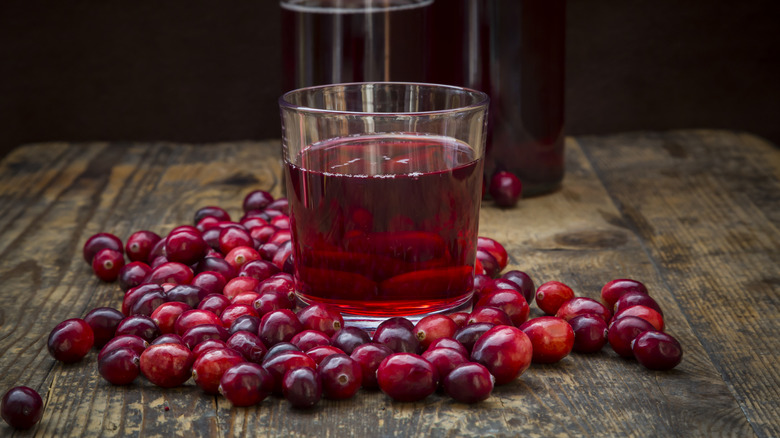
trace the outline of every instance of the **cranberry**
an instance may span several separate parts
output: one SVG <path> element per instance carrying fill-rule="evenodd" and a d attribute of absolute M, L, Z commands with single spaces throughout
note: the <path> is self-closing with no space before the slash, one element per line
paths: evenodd
<path fill-rule="evenodd" d="M 205 324 L 195 325 L 181 334 L 182 339 L 184 343 L 188 348 L 193 349 L 204 340 L 215 339 L 223 341 L 227 341 L 230 335 L 228 333 L 221 325 L 207 323 Z"/>
<path fill-rule="evenodd" d="M 346 354 L 334 354 L 326 357 L 318 364 L 317 371 L 322 385 L 323 395 L 325 398 L 333 400 L 341 400 L 350 398 L 354 396 L 360 388 L 362 383 L 362 369 L 359 363 Z"/>
<path fill-rule="evenodd" d="M 256 316 L 248 315 L 244 315 L 237 318 L 229 328 L 229 333 L 234 334 L 240 331 L 246 331 L 254 334 L 258 333 L 260 322 L 260 318 Z"/>
<path fill-rule="evenodd" d="M 316 330 L 312 330 L 304 330 L 295 335 L 290 342 L 298 347 L 303 351 L 306 351 L 318 346 L 325 346 L 330 345 L 330 337 L 324 333 Z"/>
<path fill-rule="evenodd" d="M 209 325 L 222 326 L 221 322 L 217 316 L 214 313 L 202 310 L 192 309 L 184 312 L 178 317 L 174 325 L 174 333 L 184 336 L 185 332 L 194 327 L 200 325 Z"/>
<path fill-rule="evenodd" d="M 604 285 L 601 290 L 601 299 L 607 308 L 612 309 L 614 308 L 615 304 L 621 296 L 629 292 L 638 292 L 647 295 L 648 291 L 644 284 L 638 281 L 630 279 L 614 279 Z"/>
<path fill-rule="evenodd" d="M 560 318 L 549 316 L 542 316 L 528 321 L 519 327 L 529 338 L 533 347 L 533 354 L 532 361 L 536 363 L 554 363 L 559 361 L 568 355 L 571 351 L 574 345 L 575 335 L 571 326 L 564 320 Z"/>
<path fill-rule="evenodd" d="M 140 355 L 150 344 L 140 337 L 135 335 L 118 335 L 105 344 L 98 354 L 98 362 L 106 354 L 118 348 L 130 348 L 138 354 Z"/>
<path fill-rule="evenodd" d="M 283 247 L 286 243 L 290 242 L 291 238 L 291 234 L 290 230 L 284 229 L 279 229 L 277 228 L 276 232 L 271 237 L 267 243 L 277 245 L 279 248 L 277 252 L 281 251 Z"/>
<path fill-rule="evenodd" d="M 270 210 L 275 210 L 280 212 L 285 215 L 289 215 L 289 201 L 285 198 L 278 198 L 270 203 L 266 208 L 267 213 Z"/>
<path fill-rule="evenodd" d="M 267 292 L 280 293 L 285 295 L 289 298 L 291 303 L 294 303 L 295 297 L 295 287 L 293 278 L 289 274 L 283 273 L 278 273 L 259 283 L 255 289 L 261 295 Z"/>
<path fill-rule="evenodd" d="M 373 342 L 383 344 L 387 346 L 393 351 L 397 353 L 399 352 L 416 353 L 420 350 L 420 342 L 414 331 L 414 326 L 408 319 L 400 317 L 394 317 L 386 320 L 379 324 L 373 336 Z"/>
<path fill-rule="evenodd" d="M 273 378 L 270 373 L 259 365 L 251 362 L 238 364 L 225 371 L 220 380 L 218 391 L 235 406 L 253 406 L 263 401 L 271 392 L 273 388 Z"/>
<path fill-rule="evenodd" d="M 477 307 L 469 314 L 468 325 L 479 323 L 490 323 L 494 325 L 513 325 L 511 319 L 503 310 L 493 307 Z"/>
<path fill-rule="evenodd" d="M 280 309 L 268 313 L 262 316 L 258 334 L 265 344 L 269 347 L 280 342 L 289 342 L 295 335 L 303 330 L 303 327 L 295 314 L 290 309 Z"/>
<path fill-rule="evenodd" d="M 145 281 L 147 283 L 157 283 L 155 284 L 172 283 L 182 285 L 188 284 L 192 281 L 194 274 L 191 268 L 184 264 L 173 261 L 167 261 L 154 268 Z"/>
<path fill-rule="evenodd" d="M 118 335 L 122 335 L 129 334 L 139 336 L 147 342 L 151 342 L 161 334 L 160 330 L 150 317 L 143 315 L 133 315 L 123 319 L 117 327 L 115 334 Z"/>
<path fill-rule="evenodd" d="M 183 230 L 173 231 L 166 237 L 165 243 L 165 247 L 167 258 L 173 262 L 179 262 L 186 265 L 191 265 L 196 263 L 206 256 L 209 247 L 197 229 L 191 230 Z"/>
<path fill-rule="evenodd" d="M 94 339 L 94 346 L 98 348 L 102 347 L 115 336 L 116 329 L 118 325 L 125 316 L 121 312 L 116 309 L 108 307 L 98 307 L 87 313 L 83 319 L 92 328 Z"/>
<path fill-rule="evenodd" d="M 126 385 L 132 383 L 140 373 L 140 354 L 131 348 L 126 347 L 112 350 L 103 356 L 98 362 L 98 370 L 101 376 L 110 383 L 114 385 Z"/>
<path fill-rule="evenodd" d="M 175 332 L 175 323 L 179 316 L 186 311 L 191 310 L 190 306 L 181 302 L 174 301 L 164 303 L 159 306 L 151 313 L 150 317 L 158 327 L 162 334 L 169 334 Z"/>
<path fill-rule="evenodd" d="M 469 357 L 469 351 L 459 342 L 452 338 L 442 338 L 433 342 L 428 348 L 428 350 L 439 348 L 447 348 L 455 350 L 462 353 L 464 356 Z"/>
<path fill-rule="evenodd" d="M 110 233 L 98 233 L 88 238 L 83 247 L 83 257 L 86 262 L 91 265 L 93 264 L 93 259 L 98 252 L 103 249 L 110 249 L 123 254 L 123 245 L 121 240 L 116 236 Z"/>
<path fill-rule="evenodd" d="M 524 372 L 530 366 L 533 355 L 533 346 L 527 335 L 518 328 L 507 326 L 495 326 L 483 334 L 474 345 L 471 354 L 471 360 L 485 366 L 495 378 L 495 383 L 499 385 L 511 382 Z"/>
<path fill-rule="evenodd" d="M 262 281 L 281 271 L 274 264 L 266 260 L 261 259 L 257 259 L 246 262 L 242 265 L 239 272 L 239 276 L 247 276 L 255 278 L 259 281 Z"/>
<path fill-rule="evenodd" d="M 473 298 L 475 302 L 484 295 L 486 289 L 492 286 L 495 280 L 488 276 L 483 274 L 474 274 L 473 288 L 474 292 Z"/>
<path fill-rule="evenodd" d="M 256 278 L 245 276 L 238 276 L 240 277 L 235 277 L 228 281 L 223 290 L 223 293 L 227 298 L 232 300 L 235 296 L 242 292 L 249 291 L 255 291 L 260 282 Z M 262 293 L 258 291 L 258 293 Z"/>
<path fill-rule="evenodd" d="M 485 275 L 491 278 L 495 278 L 499 275 L 500 271 L 500 267 L 497 261 L 493 255 L 486 251 L 480 250 L 476 250 L 476 256 L 477 262 L 479 262 L 483 268 Z"/>
<path fill-rule="evenodd" d="M 168 343 L 149 346 L 140 356 L 140 365 L 141 373 L 152 383 L 158 386 L 166 388 L 176 387 L 185 383 L 191 377 L 191 368 L 194 362 L 194 355 L 187 347 L 181 344 Z"/>
<path fill-rule="evenodd" d="M 563 283 L 556 281 L 550 281 L 540 285 L 536 292 L 536 301 L 539 308 L 548 315 L 555 315 L 561 305 L 575 297 L 574 291 L 568 286 Z"/>
<path fill-rule="evenodd" d="M 200 342 L 196 345 L 191 350 L 196 360 L 206 352 L 215 349 L 226 349 L 230 348 L 225 342 L 219 339 L 207 339 Z"/>
<path fill-rule="evenodd" d="M 302 350 L 295 345 L 289 342 L 280 342 L 269 348 L 263 359 L 262 363 L 264 363 L 283 353 L 291 351 L 302 352 Z"/>
<path fill-rule="evenodd" d="M 152 270 L 146 263 L 139 261 L 134 261 L 121 267 L 118 273 L 118 279 L 120 288 L 124 291 L 126 291 L 143 283 L 146 278 L 148 277 Z"/>
<path fill-rule="evenodd" d="M 124 258 L 123 253 L 109 248 L 104 248 L 97 252 L 92 260 L 92 268 L 95 275 L 102 280 L 108 282 L 113 282 L 119 277 L 119 273 L 124 264 Z"/>
<path fill-rule="evenodd" d="M 190 284 L 193 286 L 199 287 L 209 294 L 222 294 L 227 281 L 222 273 L 214 271 L 201 271 L 195 275 Z"/>
<path fill-rule="evenodd" d="M 244 199 L 242 205 L 243 211 L 246 213 L 255 210 L 264 210 L 270 204 L 274 201 L 273 197 L 269 192 L 261 190 L 254 190 L 247 194 Z"/>
<path fill-rule="evenodd" d="M 535 297 L 535 286 L 533 281 L 527 273 L 517 270 L 510 270 L 501 275 L 501 279 L 509 281 L 515 284 L 520 292 L 522 293 L 529 305 L 532 303 Z"/>
<path fill-rule="evenodd" d="M 436 348 L 434 349 L 425 351 L 422 355 L 422 357 L 431 363 L 437 370 L 440 380 L 440 384 L 443 383 L 443 379 L 458 365 L 468 362 L 468 356 L 457 350 L 446 348 Z"/>
<path fill-rule="evenodd" d="M 503 270 L 508 265 L 508 254 L 505 248 L 497 241 L 491 238 L 478 236 L 477 248 L 491 254 L 499 265 L 499 271 Z"/>
<path fill-rule="evenodd" d="M 282 392 L 284 397 L 293 407 L 302 409 L 309 408 L 317 404 L 322 397 L 322 387 L 318 373 L 314 369 L 303 367 L 290 370 L 283 375 L 282 388 Z"/>
<path fill-rule="evenodd" d="M 242 354 L 247 361 L 258 364 L 262 363 L 263 358 L 267 351 L 267 350 L 261 339 L 256 334 L 243 331 L 240 331 L 233 334 L 227 339 L 226 343 L 228 347 Z"/>
<path fill-rule="evenodd" d="M 288 240 L 280 245 L 277 251 L 272 260 L 273 264 L 277 266 L 281 270 L 284 272 L 291 273 L 293 272 L 293 266 L 292 246 L 291 241 Z"/>
<path fill-rule="evenodd" d="M 518 326 L 528 319 L 530 312 L 530 308 L 522 293 L 516 290 L 508 289 L 499 289 L 493 291 L 479 299 L 475 308 L 490 307 L 502 310 L 509 318 L 512 325 Z M 490 321 L 481 321 L 485 323 Z"/>
<path fill-rule="evenodd" d="M 454 321 L 456 325 L 459 329 L 466 326 L 468 322 L 469 312 L 457 312 L 447 315 L 447 316 Z"/>
<path fill-rule="evenodd" d="M 362 387 L 368 389 L 377 389 L 378 385 L 376 377 L 376 372 L 380 363 L 388 356 L 394 353 L 389 347 L 382 344 L 372 343 L 368 343 L 357 346 L 349 356 L 360 365 L 362 372 Z"/>
<path fill-rule="evenodd" d="M 151 231 L 145 230 L 141 230 L 133 233 L 127 240 L 125 246 L 125 251 L 128 257 L 132 261 L 147 262 L 153 248 L 161 239 L 159 235 Z"/>
<path fill-rule="evenodd" d="M 627 316 L 636 316 L 650 322 L 657 331 L 663 331 L 664 327 L 664 320 L 660 313 L 653 309 L 642 305 L 636 305 L 631 307 L 625 308 L 614 315 L 612 321 L 615 321 Z"/>
<path fill-rule="evenodd" d="M 64 321 L 55 326 L 49 335 L 47 345 L 49 353 L 57 360 L 66 363 L 73 363 L 78 361 L 88 354 L 94 343 L 94 332 L 88 323 L 82 319 L 76 318 L 72 318 Z"/>
<path fill-rule="evenodd" d="M 431 343 L 443 338 L 450 338 L 454 335 L 458 328 L 457 324 L 448 316 L 440 314 L 436 314 L 426 316 L 419 320 L 414 327 L 414 333 L 419 342 L 419 348 L 423 350 L 427 349 Z"/>
<path fill-rule="evenodd" d="M 168 257 L 165 257 L 165 239 L 161 239 L 154 244 L 150 252 L 146 261 L 153 269 L 160 264 L 153 263 L 158 259 L 163 258 L 166 262 Z"/>
<path fill-rule="evenodd" d="M 297 316 L 299 320 L 305 329 L 317 330 L 328 336 L 332 336 L 344 326 L 344 320 L 339 310 L 333 307 L 317 303 L 308 306 L 298 311 Z"/>
<path fill-rule="evenodd" d="M 0 415 L 7 424 L 16 429 L 29 429 L 39 422 L 43 414 L 43 402 L 41 397 L 34 389 L 24 386 L 18 386 L 12 388 L 5 393 L 0 404 Z"/>
<path fill-rule="evenodd" d="M 277 230 L 273 225 L 267 224 L 254 227 L 249 230 L 251 235 L 254 240 L 258 242 L 264 247 Z M 265 259 L 273 258 L 271 257 L 267 257 L 267 252 L 262 251 L 263 248 L 259 248 L 261 256 Z M 274 245 L 268 245 L 271 246 L 276 246 Z"/>
<path fill-rule="evenodd" d="M 517 203 L 521 196 L 522 190 L 522 184 L 520 179 L 512 173 L 507 171 L 498 171 L 492 176 L 488 191 L 497 206 L 507 208 L 514 207 Z"/>
<path fill-rule="evenodd" d="M 331 338 L 331 345 L 341 350 L 347 354 L 351 354 L 357 346 L 371 342 L 371 338 L 367 332 L 357 327 L 348 326 L 335 333 Z"/>
<path fill-rule="evenodd" d="M 239 353 L 229 348 L 223 349 L 213 349 L 205 352 L 194 361 L 192 368 L 192 377 L 196 384 L 205 392 L 209 394 L 214 394 L 218 393 L 220 381 L 226 371 L 234 366 L 244 362 L 243 356 Z"/>
<path fill-rule="evenodd" d="M 207 256 L 196 265 L 196 269 L 198 272 L 213 271 L 222 275 L 227 282 L 237 275 L 237 271 L 223 258 L 211 256 Z"/>
<path fill-rule="evenodd" d="M 224 295 L 220 293 L 211 293 L 203 298 L 198 305 L 197 309 L 207 311 L 213 313 L 218 316 L 220 316 L 225 308 L 231 305 L 231 300 Z"/>
<path fill-rule="evenodd" d="M 236 303 L 226 307 L 220 316 L 220 319 L 223 326 L 230 327 L 235 320 L 239 317 L 245 315 L 258 316 L 255 310 L 251 305 L 241 304 Z"/>
<path fill-rule="evenodd" d="M 244 264 L 252 261 L 261 260 L 262 258 L 259 252 L 251 246 L 239 246 L 225 254 L 225 261 L 233 267 L 239 273 Z"/>
<path fill-rule="evenodd" d="M 293 303 L 291 302 L 286 293 L 277 293 L 267 292 L 260 295 L 260 297 L 252 304 L 256 311 L 261 316 L 273 311 L 283 309 L 293 309 L 294 307 Z"/>
<path fill-rule="evenodd" d="M 165 333 L 155 339 L 150 345 L 156 345 L 166 343 L 176 343 L 180 344 L 185 345 L 185 344 L 181 336 L 173 333 Z"/>
<path fill-rule="evenodd" d="M 394 353 L 383 360 L 378 367 L 376 375 L 379 388 L 392 399 L 404 402 L 412 402 L 421 400 L 432 394 L 438 386 L 438 372 L 432 364 L 418 355 L 409 353 Z"/>
<path fill-rule="evenodd" d="M 585 314 L 576 316 L 568 321 L 574 332 L 575 337 L 574 340 L 573 351 L 580 353 L 594 353 L 600 351 L 607 342 L 608 325 L 600 316 L 589 314 Z"/>
<path fill-rule="evenodd" d="M 230 227 L 221 229 L 218 240 L 219 244 L 219 249 L 223 254 L 227 254 L 236 247 L 248 247 L 253 248 L 253 240 L 248 231 L 242 228 Z"/>
<path fill-rule="evenodd" d="M 593 299 L 586 297 L 575 297 L 561 305 L 555 315 L 556 316 L 568 321 L 577 316 L 585 314 L 590 314 L 598 316 L 608 323 L 611 318 L 611 312 L 601 303 Z"/>
<path fill-rule="evenodd" d="M 454 339 L 466 348 L 470 353 L 472 350 L 474 345 L 481 336 L 495 326 L 489 323 L 478 323 L 474 324 L 468 325 L 458 330 L 454 335 Z"/>
<path fill-rule="evenodd" d="M 289 351 L 278 355 L 264 362 L 262 366 L 274 377 L 274 386 L 273 393 L 278 395 L 282 394 L 282 380 L 285 374 L 291 370 L 304 367 L 316 370 L 317 365 L 312 358 L 302 352 L 296 351 Z"/>
<path fill-rule="evenodd" d="M 637 305 L 641 305 L 650 308 L 654 310 L 663 316 L 663 312 L 659 304 L 649 295 L 639 292 L 625 292 L 617 301 L 614 306 L 614 313 L 618 313 L 626 308 Z"/>
<path fill-rule="evenodd" d="M 129 309 L 129 315 L 139 315 L 150 316 L 156 309 L 167 301 L 166 296 L 163 291 L 157 290 L 152 290 L 138 297 Z"/>
<path fill-rule="evenodd" d="M 318 365 L 323 359 L 331 355 L 336 354 L 345 354 L 345 352 L 338 348 L 331 345 L 324 346 L 317 346 L 305 351 L 306 355 L 313 359 Z"/>
<path fill-rule="evenodd" d="M 212 217 L 221 221 L 229 221 L 231 220 L 230 216 L 228 212 L 222 208 L 217 206 L 205 206 L 198 209 L 195 213 L 193 223 L 199 223 L 203 219 L 207 217 Z"/>
<path fill-rule="evenodd" d="M 246 305 L 252 307 L 253 313 L 257 313 L 254 308 L 254 302 L 261 296 L 258 293 L 250 291 L 244 291 L 235 296 L 231 301 L 232 304 L 239 304 Z"/>
<path fill-rule="evenodd" d="M 651 330 L 639 334 L 632 342 L 632 349 L 634 356 L 638 361 L 642 365 L 649 369 L 656 370 L 669 370 L 677 366 L 682 361 L 682 348 L 678 340 L 666 333 Z"/>
<path fill-rule="evenodd" d="M 477 363 L 470 362 L 456 366 L 443 380 L 443 386 L 445 393 L 457 401 L 463 403 L 474 403 L 482 401 L 489 398 L 493 389 L 495 380 L 486 367 Z"/>
<path fill-rule="evenodd" d="M 246 229 L 251 231 L 252 228 L 263 226 L 268 224 L 267 221 L 259 217 L 244 217 L 240 220 L 240 224 Z"/>
<path fill-rule="evenodd" d="M 634 356 L 631 346 L 632 341 L 642 332 L 655 329 L 651 324 L 643 319 L 633 316 L 626 316 L 610 324 L 608 330 L 608 341 L 613 350 L 622 357 L 629 358 Z"/>

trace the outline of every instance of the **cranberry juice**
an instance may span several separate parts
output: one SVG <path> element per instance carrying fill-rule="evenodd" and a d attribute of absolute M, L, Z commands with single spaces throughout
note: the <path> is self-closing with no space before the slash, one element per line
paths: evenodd
<path fill-rule="evenodd" d="M 377 1 L 355 0 L 289 0 L 281 2 L 283 74 L 283 91 L 309 86 L 336 83 L 374 81 L 399 81 L 422 82 L 425 78 L 429 47 L 424 43 L 427 30 L 427 15 L 433 0 L 387 0 Z"/>
<path fill-rule="evenodd" d="M 524 195 L 543 193 L 555 189 L 562 180 L 564 173 L 564 116 L 565 0 L 437 0 L 431 8 L 431 32 L 432 58 L 429 78 L 431 82 L 470 87 L 490 94 L 488 141 L 485 160 L 485 175 L 488 179 L 498 170 L 508 170 L 522 179 Z"/>
<path fill-rule="evenodd" d="M 469 147 L 450 138 L 411 134 L 342 137 L 309 146 L 291 163 L 286 163 L 286 185 L 290 204 L 296 283 L 300 298 L 306 302 L 321 302 L 337 306 L 345 313 L 373 316 L 404 316 L 424 314 L 453 308 L 468 301 L 472 294 L 481 190 L 483 159 L 477 159 Z"/>

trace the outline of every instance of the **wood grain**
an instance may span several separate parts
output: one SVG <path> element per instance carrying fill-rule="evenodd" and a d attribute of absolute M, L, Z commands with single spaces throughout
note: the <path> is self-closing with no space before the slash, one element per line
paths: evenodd
<path fill-rule="evenodd" d="M 723 132 L 688 131 L 570 139 L 567 144 L 567 175 L 561 190 L 550 195 L 523 200 L 516 209 L 500 210 L 486 202 L 481 213 L 480 234 L 500 240 L 510 252 L 510 268 L 526 270 L 538 285 L 549 280 L 565 281 L 580 295 L 597 298 L 602 285 L 615 277 L 642 279 L 663 307 L 669 332 L 679 338 L 685 349 L 684 363 L 670 373 L 651 372 L 607 349 L 595 355 L 572 355 L 555 365 L 535 365 L 516 381 L 498 388 L 487 402 L 467 407 L 437 393 L 419 403 L 398 403 L 377 392 L 361 391 L 354 400 L 322 402 L 312 411 L 297 411 L 274 397 L 253 408 L 234 408 L 224 398 L 205 395 L 190 382 L 175 390 L 160 390 L 141 378 L 129 387 L 112 387 L 97 375 L 95 353 L 75 365 L 56 364 L 46 351 L 47 332 L 58 322 L 103 305 L 118 306 L 122 295 L 117 286 L 96 280 L 81 256 L 81 246 L 89 235 L 105 230 L 125 238 L 138 228 L 164 233 L 179 224 L 190 223 L 197 207 L 217 204 L 238 216 L 243 195 L 254 187 L 268 189 L 280 197 L 278 140 L 205 145 L 88 143 L 84 144 L 50 143 L 23 146 L 0 162 L 0 389 L 24 383 L 40 391 L 47 404 L 43 421 L 25 436 L 498 436 L 778 436 L 778 302 L 778 233 L 780 164 L 777 150 L 756 138 Z M 0 435 L 14 431 L 2 424 Z"/>

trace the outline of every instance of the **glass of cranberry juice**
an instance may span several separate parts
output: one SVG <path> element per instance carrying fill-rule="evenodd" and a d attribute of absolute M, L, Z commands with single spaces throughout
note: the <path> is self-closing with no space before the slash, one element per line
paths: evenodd
<path fill-rule="evenodd" d="M 285 182 L 290 208 L 296 287 L 299 299 L 305 304 L 317 302 L 337 306 L 352 324 L 370 328 L 385 318 L 401 315 L 415 320 L 432 313 L 455 311 L 467 306 L 472 294 L 485 145 L 488 97 L 484 93 L 459 87 L 429 84 L 380 82 L 326 85 L 293 90 L 280 97 Z"/>

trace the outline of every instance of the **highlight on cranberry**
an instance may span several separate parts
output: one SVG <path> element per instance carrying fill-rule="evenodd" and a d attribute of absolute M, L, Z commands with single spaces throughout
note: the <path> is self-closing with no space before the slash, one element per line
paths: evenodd
<path fill-rule="evenodd" d="M 576 286 L 549 279 L 536 289 L 531 275 L 514 267 L 508 250 L 494 238 L 480 236 L 477 241 L 473 299 L 470 311 L 425 316 L 414 322 L 401 316 L 384 320 L 373 333 L 346 324 L 339 308 L 319 303 L 299 308 L 296 299 L 287 202 L 259 189 L 246 195 L 238 215 L 213 204 L 196 210 L 193 225 L 183 224 L 165 233 L 141 229 L 128 235 L 124 246 L 118 236 L 103 231 L 88 238 L 83 248 L 84 258 L 100 280 L 118 283 L 121 308 L 98 307 L 87 312 L 83 319 L 71 318 L 55 326 L 48 339 L 48 348 L 54 359 L 68 364 L 83 359 L 93 347 L 100 350 L 95 360 L 99 374 L 111 385 L 130 385 L 140 377 L 162 388 L 180 387 L 191 380 L 205 393 L 219 394 L 237 407 L 260 404 L 272 393 L 285 398 L 291 408 L 310 408 L 324 400 L 347 400 L 376 388 L 396 401 L 418 401 L 437 393 L 461 403 L 476 403 L 490 398 L 494 385 L 511 385 L 535 364 L 550 364 L 584 358 L 608 344 L 616 355 L 633 360 L 651 370 L 666 372 L 682 361 L 682 348 L 678 340 L 666 332 L 662 310 L 640 281 L 624 278 L 607 281 L 598 297 L 576 296 Z M 36 392 L 20 386 L 9 391 L 3 400 L 2 417 L 15 428 L 31 427 L 41 418 L 42 404 Z M 498 203 L 512 204 L 516 186 L 508 185 L 492 195 Z"/>

